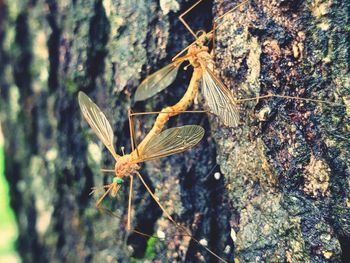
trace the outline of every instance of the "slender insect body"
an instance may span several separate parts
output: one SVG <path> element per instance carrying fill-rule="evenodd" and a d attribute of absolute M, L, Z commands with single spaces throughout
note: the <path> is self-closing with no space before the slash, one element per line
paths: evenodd
<path fill-rule="evenodd" d="M 159 134 L 164 127 L 165 123 L 169 120 L 170 117 L 173 117 L 179 114 L 179 112 L 186 111 L 188 107 L 192 104 L 198 92 L 199 85 L 202 75 L 202 71 L 201 67 L 195 68 L 188 88 L 186 92 L 179 102 L 172 106 L 163 108 L 161 112 L 157 117 L 154 125 L 150 131 L 139 145 L 138 148 L 141 153 L 142 153 L 146 144 L 155 136 Z M 136 153 L 137 152 L 133 152 L 133 158 Z"/>
<path fill-rule="evenodd" d="M 214 62 L 212 56 L 207 52 L 209 51 L 205 51 L 201 52 L 197 55 L 200 60 L 206 63 L 209 69 L 213 70 L 214 66 Z"/>
<path fill-rule="evenodd" d="M 178 112 L 187 110 L 194 100 L 197 95 L 199 87 L 199 85 L 202 73 L 202 69 L 199 67 L 195 68 L 188 88 L 186 92 L 179 102 L 180 103 L 178 103 L 172 107 L 175 112 Z M 171 115 L 174 116 L 178 114 L 178 113 Z"/>

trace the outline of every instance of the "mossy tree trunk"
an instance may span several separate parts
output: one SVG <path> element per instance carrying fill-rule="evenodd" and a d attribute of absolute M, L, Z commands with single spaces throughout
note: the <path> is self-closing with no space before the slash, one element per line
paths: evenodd
<path fill-rule="evenodd" d="M 225 84 L 241 99 L 271 93 L 320 99 L 340 103 L 342 108 L 293 100 L 273 99 L 241 103 L 241 125 L 234 129 L 225 128 L 215 117 L 196 114 L 187 114 L 170 121 L 169 127 L 187 124 L 199 124 L 206 128 L 206 136 L 201 144 L 189 152 L 145 164 L 141 173 L 169 212 L 199 240 L 207 241 L 209 248 L 230 262 L 345 262 L 350 257 L 346 249 L 350 244 L 350 124 L 348 48 L 349 44 L 349 3 L 341 1 L 249 1 L 246 5 L 223 19 L 217 31 L 216 71 Z M 50 262 L 54 261 L 81 262 L 131 262 L 132 258 L 157 259 L 161 262 L 201 262 L 218 261 L 207 252 L 173 227 L 137 180 L 135 181 L 133 227 L 149 234 L 164 232 L 167 239 L 149 241 L 146 256 L 147 238 L 126 232 L 128 186 L 115 199 L 107 198 L 104 206 L 117 214 L 119 218 L 102 213 L 93 207 L 98 196 L 89 196 L 91 187 L 109 183 L 112 176 L 101 174 L 99 168 L 114 167 L 112 159 L 82 118 L 77 104 L 77 92 L 82 89 L 101 107 L 114 128 L 118 153 L 121 146 L 130 151 L 127 110 L 131 105 L 134 111 L 160 110 L 163 106 L 175 104 L 186 90 L 192 70 L 181 71 L 174 84 L 158 96 L 143 103 L 133 103 L 132 96 L 138 84 L 149 74 L 169 63 L 174 55 L 193 39 L 177 18 L 194 2 L 175 0 L 164 1 L 82 0 L 67 1 L 49 0 L 0 2 L 0 47 L 1 123 L 6 139 L 6 174 L 11 186 L 12 205 L 16 213 L 19 226 L 18 250 L 25 262 Z M 235 6 L 237 1 L 205 1 L 186 18 L 194 29 L 210 30 L 212 19 Z M 138 117 L 135 125 L 137 138 L 141 139 L 153 124 L 153 117 Z M 201 95 L 195 108 L 205 107 Z M 217 180 L 213 175 L 220 170 L 222 176 Z"/>

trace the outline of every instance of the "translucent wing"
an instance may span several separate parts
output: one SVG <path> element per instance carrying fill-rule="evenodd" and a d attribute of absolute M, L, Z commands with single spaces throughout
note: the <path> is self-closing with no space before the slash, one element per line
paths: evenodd
<path fill-rule="evenodd" d="M 172 63 L 155 72 L 144 80 L 137 89 L 135 93 L 135 98 L 134 96 L 135 101 L 140 101 L 145 100 L 153 96 L 166 88 L 175 80 L 178 70 L 184 59 L 180 58 L 180 59 L 176 60 Z"/>
<path fill-rule="evenodd" d="M 86 120 L 94 131 L 98 137 L 108 149 L 116 160 L 120 157 L 115 151 L 113 144 L 114 136 L 113 131 L 107 119 L 104 114 L 99 108 L 85 93 L 80 91 L 78 95 L 78 99 L 81 110 Z"/>
<path fill-rule="evenodd" d="M 184 126 L 173 128 L 168 129 L 162 132 L 157 136 L 152 139 L 146 144 L 140 158 L 134 162 L 139 162 L 156 159 L 185 151 L 198 144 L 204 135 L 204 130 L 201 126 L 195 125 L 187 125 Z"/>
<path fill-rule="evenodd" d="M 204 96 L 206 100 L 211 111 L 220 118 L 225 125 L 231 127 L 237 127 L 239 122 L 239 111 L 236 104 L 235 99 L 232 94 L 230 90 L 225 87 L 223 83 L 219 80 L 211 70 L 202 63 L 201 64 L 203 69 L 202 84 L 202 88 Z"/>

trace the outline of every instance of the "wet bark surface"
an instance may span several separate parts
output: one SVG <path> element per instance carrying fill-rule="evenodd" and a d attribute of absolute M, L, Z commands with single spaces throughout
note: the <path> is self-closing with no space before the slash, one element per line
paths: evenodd
<path fill-rule="evenodd" d="M 349 3 L 341 1 L 249 1 L 245 6 L 218 21 L 215 72 L 238 98 L 248 98 L 269 93 L 325 100 L 343 105 L 338 106 L 277 98 L 239 103 L 241 110 L 241 124 L 236 128 L 226 128 L 212 115 L 186 114 L 170 120 L 168 127 L 197 123 L 206 129 L 205 139 L 192 151 L 144 164 L 140 172 L 170 214 L 198 240 L 229 262 L 347 262 L 350 257 L 346 248 L 350 247 L 350 125 L 349 49 Z M 114 168 L 112 158 L 82 118 L 77 101 L 77 93 L 81 90 L 87 93 L 105 113 L 115 132 L 117 153 L 123 145 L 126 153 L 131 151 L 127 110 L 131 106 L 134 111 L 154 111 L 177 102 L 185 92 L 191 76 L 191 67 L 180 71 L 176 80 L 168 89 L 146 102 L 134 103 L 132 96 L 140 82 L 148 75 L 164 66 L 194 39 L 177 18 L 194 2 L 174 1 L 80 1 L 37 0 L 0 2 L 0 121 L 6 140 L 6 174 L 11 187 L 11 204 L 16 213 L 20 234 L 16 245 L 24 262 L 147 262 L 218 262 L 215 258 L 169 222 L 138 180 L 134 180 L 134 189 L 132 225 L 135 229 L 151 235 L 165 235 L 166 239 L 149 238 L 126 231 L 128 180 L 116 198 L 106 198 L 103 204 L 114 216 L 96 209 L 94 205 L 99 195 L 89 195 L 92 187 L 110 183 L 113 175 L 100 173 L 100 168 Z M 205 1 L 185 18 L 195 31 L 211 29 L 213 19 L 235 6 L 236 1 Z M 153 125 L 154 116 L 135 118 L 136 136 L 139 142 Z M 206 108 L 205 102 L 200 94 L 194 109 Z"/>

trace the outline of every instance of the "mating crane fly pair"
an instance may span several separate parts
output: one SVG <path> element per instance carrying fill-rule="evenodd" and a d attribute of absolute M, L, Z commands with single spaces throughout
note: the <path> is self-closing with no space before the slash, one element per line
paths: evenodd
<path fill-rule="evenodd" d="M 216 26 L 209 32 L 200 31 L 200 35 L 194 34 L 182 17 L 202 1 L 200 0 L 179 17 L 181 21 L 196 39 L 194 42 L 174 57 L 173 62 L 146 78 L 137 89 L 135 95 L 135 101 L 141 101 L 150 98 L 170 85 L 175 79 L 181 65 L 187 60 L 193 67 L 193 73 L 190 83 L 186 92 L 179 102 L 172 106 L 163 108 L 159 114 L 152 128 L 139 145 L 136 145 L 133 129 L 132 116 L 138 114 L 129 114 L 130 132 L 132 153 L 121 156 L 117 154 L 113 145 L 114 137 L 112 128 L 105 115 L 93 101 L 84 92 L 79 92 L 78 99 L 81 110 L 85 118 L 98 137 L 111 153 L 116 162 L 114 170 L 107 170 L 115 173 L 112 183 L 102 187 L 107 189 L 95 204 L 99 208 L 102 201 L 109 193 L 114 197 L 122 185 L 124 177 L 130 177 L 130 185 L 127 228 L 130 230 L 133 177 L 136 173 L 142 183 L 170 221 L 181 228 L 163 207 L 147 185 L 138 171 L 142 162 L 164 157 L 185 151 L 198 144 L 204 135 L 204 129 L 196 125 L 190 125 L 162 130 L 169 118 L 186 111 L 193 102 L 197 94 L 200 83 L 204 97 L 212 113 L 218 116 L 221 121 L 227 126 L 232 127 L 238 126 L 239 120 L 239 111 L 236 103 L 249 100 L 254 100 L 258 98 L 242 99 L 236 99 L 231 92 L 215 75 L 213 71 L 214 62 L 213 57 L 209 52 L 209 48 L 205 44 L 212 39 L 214 45 Z M 257 98 L 279 97 L 283 98 L 328 103 L 320 100 L 269 94 Z M 215 20 L 217 21 L 229 13 L 248 2 L 246 0 Z M 227 262 L 206 247 L 202 246 L 220 261 Z M 197 244 L 201 243 L 189 234 L 188 230 L 182 228 Z M 186 55 L 179 57 L 186 51 Z"/>

